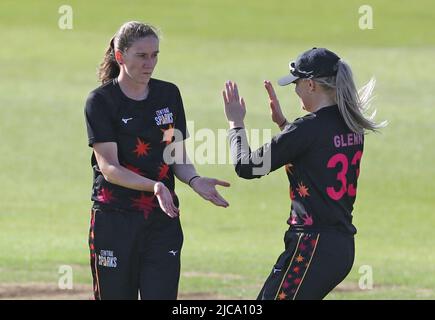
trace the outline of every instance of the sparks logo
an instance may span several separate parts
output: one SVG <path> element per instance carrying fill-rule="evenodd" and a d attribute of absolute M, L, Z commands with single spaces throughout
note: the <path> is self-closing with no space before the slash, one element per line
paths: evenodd
<path fill-rule="evenodd" d="M 174 137 L 174 128 L 172 124 L 171 123 L 167 129 L 159 129 L 161 130 L 163 134 L 163 138 L 161 142 L 163 142 L 167 145 L 171 143 Z"/>
<path fill-rule="evenodd" d="M 148 155 L 150 148 L 150 143 L 146 143 L 142 140 L 139 138 L 137 138 L 137 140 L 136 149 L 132 151 L 135 153 L 136 153 L 137 157 L 146 156 Z"/>
<path fill-rule="evenodd" d="M 97 197 L 98 201 L 105 203 L 109 203 L 113 201 L 114 199 L 113 192 L 106 188 L 102 188 L 102 189 L 98 191 L 98 193 Z"/>
<path fill-rule="evenodd" d="M 298 183 L 298 187 L 296 189 L 300 196 L 304 198 L 311 195 L 309 193 L 309 188 L 307 187 L 301 182 L 302 183 Z"/>
<path fill-rule="evenodd" d="M 149 215 L 152 211 L 154 208 L 158 207 L 158 203 L 157 205 L 154 200 L 154 196 L 147 196 L 143 194 L 145 193 L 141 193 L 140 198 L 135 198 L 130 200 L 134 201 L 132 203 L 132 207 L 139 210 L 143 212 L 145 219 L 147 219 Z"/>
<path fill-rule="evenodd" d="M 163 163 L 159 166 L 159 174 L 157 180 L 160 181 L 165 180 L 163 179 L 168 179 L 169 177 L 168 175 L 170 167 L 167 164 Z"/>
<path fill-rule="evenodd" d="M 113 251 L 109 250 L 100 250 L 100 254 L 98 256 L 98 264 L 101 266 L 112 268 L 116 268 L 117 266 L 117 257 L 114 256 Z"/>
<path fill-rule="evenodd" d="M 156 113 L 155 121 L 158 126 L 163 125 L 169 124 L 174 122 L 173 120 L 173 116 L 172 112 L 170 112 L 169 108 L 162 108 L 164 109 L 157 110 Z"/>

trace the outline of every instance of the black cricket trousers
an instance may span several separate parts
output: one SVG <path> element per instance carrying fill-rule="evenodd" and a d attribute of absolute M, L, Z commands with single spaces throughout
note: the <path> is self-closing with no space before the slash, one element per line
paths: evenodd
<path fill-rule="evenodd" d="M 91 223 L 89 237 L 89 242 L 95 299 L 122 299 L 137 300 L 139 293 L 142 300 L 173 300 L 177 298 L 180 269 L 180 255 L 183 242 L 183 235 L 179 218 L 169 218 L 161 209 L 156 209 L 148 215 L 147 220 L 142 213 L 121 211 L 114 209 L 97 208 L 93 207 L 91 211 Z"/>
<path fill-rule="evenodd" d="M 313 232 L 302 231 L 298 232 L 289 229 L 285 234 L 284 240 L 285 244 L 285 250 L 279 257 L 257 298 L 261 300 L 321 300 L 341 282 L 342 282 L 351 270 L 354 260 L 354 236 L 338 231 L 327 231 Z"/>

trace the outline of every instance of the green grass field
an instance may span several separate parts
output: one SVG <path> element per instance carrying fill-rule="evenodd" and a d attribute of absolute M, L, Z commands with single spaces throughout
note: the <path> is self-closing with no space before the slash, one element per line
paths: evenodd
<path fill-rule="evenodd" d="M 266 93 L 262 85 L 263 79 L 275 80 L 287 73 L 287 62 L 302 51 L 314 46 L 325 46 L 337 52 L 352 65 L 359 86 L 375 76 L 377 80 L 376 96 L 377 120 L 389 120 L 389 126 L 380 134 L 371 134 L 367 137 L 354 214 L 357 229 L 355 266 L 341 289 L 331 293 L 327 299 L 435 299 L 434 179 L 435 175 L 435 65 L 432 61 L 435 56 L 435 8 L 432 1 L 302 1 L 168 1 L 164 0 L 119 2 L 115 1 L 19 1 L 3 0 L 0 4 L 0 32 L 1 36 L 0 119 L 0 284 L 57 283 L 59 265 L 73 266 L 75 283 L 91 283 L 87 243 L 91 186 L 90 149 L 87 145 L 83 108 L 87 93 L 97 86 L 96 70 L 111 36 L 124 21 L 133 20 L 149 21 L 162 29 L 163 37 L 160 46 L 161 53 L 154 77 L 174 82 L 181 89 L 188 118 L 197 128 L 226 129 L 221 93 L 224 82 L 229 79 L 237 81 L 248 106 L 247 127 L 277 131 L 270 120 Z M 182 259 L 181 295 L 201 294 L 232 299 L 254 299 L 283 247 L 282 241 L 289 205 L 287 181 L 283 169 L 252 182 L 239 180 L 230 165 L 196 165 L 200 174 L 222 178 L 232 183 L 232 187 L 221 191 L 230 203 L 230 208 L 220 209 L 202 200 L 184 185 L 177 183 L 185 238 Z M 275 86 L 287 116 L 291 119 L 303 114 L 292 88 Z M 358 29 L 358 9 L 363 3 L 373 7 L 374 30 Z M 373 267 L 374 288 L 370 291 L 358 288 L 359 268 L 364 265 Z M 58 8 L 64 4 L 73 6 L 73 30 L 60 30 Z"/>

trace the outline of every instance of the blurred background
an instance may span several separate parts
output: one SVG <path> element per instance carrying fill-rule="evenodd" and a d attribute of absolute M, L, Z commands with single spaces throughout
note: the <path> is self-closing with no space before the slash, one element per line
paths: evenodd
<path fill-rule="evenodd" d="M 248 128 L 277 130 L 270 119 L 267 95 L 263 87 L 263 79 L 274 81 L 288 73 L 288 62 L 301 52 L 315 46 L 328 48 L 336 52 L 352 66 L 357 84 L 361 86 L 374 76 L 377 82 L 373 107 L 377 109 L 377 121 L 388 120 L 390 125 L 380 133 L 367 135 L 354 213 L 354 222 L 359 231 L 356 237 L 356 259 L 350 276 L 326 299 L 435 299 L 434 179 L 435 175 L 435 63 L 435 4 L 431 1 L 299 1 L 159 0 L 137 1 L 19 1 L 1 0 L 0 5 L 0 109 L 0 298 L 17 299 L 89 299 L 92 295 L 88 240 L 91 183 L 92 179 L 83 108 L 88 93 L 99 85 L 96 72 L 111 37 L 124 22 L 134 20 L 151 23 L 161 29 L 160 54 L 154 77 L 176 83 L 181 90 L 188 120 L 193 121 L 195 128 L 226 129 L 221 92 L 226 80 L 236 80 L 248 107 L 246 122 Z M 230 181 L 233 187 L 221 191 L 231 206 L 226 209 L 217 208 L 201 199 L 183 184 L 178 183 L 176 189 L 181 201 L 181 217 L 185 237 L 180 285 L 180 299 L 254 299 L 283 248 L 283 237 L 289 212 L 288 184 L 283 168 L 261 179 L 246 181 L 238 179 L 230 165 L 197 164 L 198 173 Z M 274 87 L 289 120 L 304 114 L 292 87 Z M 63 290 L 59 287 L 64 267 L 72 271 L 74 288 Z M 58 11 L 64 4 L 72 9 L 72 29 L 62 29 L 66 11 Z M 373 285 L 363 280 L 372 275 Z M 192 136 L 194 144 L 202 144 Z"/>

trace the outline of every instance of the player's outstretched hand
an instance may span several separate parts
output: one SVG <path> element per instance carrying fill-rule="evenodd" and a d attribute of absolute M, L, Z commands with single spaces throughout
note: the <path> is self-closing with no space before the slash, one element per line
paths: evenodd
<path fill-rule="evenodd" d="M 223 91 L 224 109 L 226 117 L 229 123 L 234 125 L 243 127 L 243 123 L 246 113 L 246 106 L 243 98 L 239 96 L 238 88 L 236 83 L 228 80 L 225 84 L 225 90 Z"/>
<path fill-rule="evenodd" d="M 216 185 L 224 186 L 225 187 L 229 187 L 230 183 L 216 179 L 212 178 L 204 177 L 199 177 L 191 181 L 191 185 L 194 191 L 195 191 L 203 198 L 211 202 L 217 206 L 225 207 L 225 208 L 229 206 L 229 203 L 220 195 L 216 189 Z"/>
<path fill-rule="evenodd" d="M 279 126 L 286 122 L 286 119 L 283 114 L 282 111 L 280 104 L 273 87 L 270 81 L 266 80 L 264 82 L 264 86 L 267 91 L 270 101 L 269 101 L 272 120 L 275 123 Z"/>
<path fill-rule="evenodd" d="M 161 182 L 157 182 L 154 186 L 154 193 L 158 200 L 159 204 L 161 208 L 169 217 L 174 218 L 179 216 L 179 209 L 174 205 L 172 195 L 168 188 L 162 183 Z"/>

